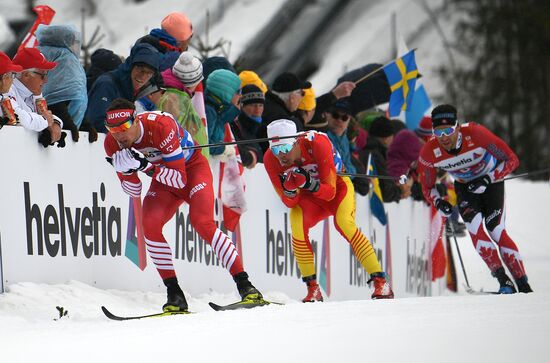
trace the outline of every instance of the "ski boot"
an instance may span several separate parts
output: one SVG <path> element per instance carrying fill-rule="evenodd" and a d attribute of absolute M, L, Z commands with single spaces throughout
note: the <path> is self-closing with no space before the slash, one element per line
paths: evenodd
<path fill-rule="evenodd" d="M 507 275 L 503 267 L 499 267 L 496 271 L 492 272 L 492 274 L 498 281 L 500 285 L 500 287 L 498 291 L 499 294 L 512 294 L 517 292 L 515 287 L 513 283 L 509 277 Z"/>
<path fill-rule="evenodd" d="M 517 287 L 519 292 L 524 293 L 528 293 L 533 292 L 533 291 L 528 283 L 528 280 L 527 275 L 524 275 L 524 276 L 516 280 Z"/>
<path fill-rule="evenodd" d="M 163 280 L 163 281 L 167 288 L 167 302 L 163 306 L 163 312 L 187 311 L 188 305 L 184 294 L 179 285 L 176 277 Z"/>
<path fill-rule="evenodd" d="M 316 281 L 316 275 L 311 275 L 313 276 L 304 277 L 303 280 L 306 284 L 307 286 L 308 292 L 305 298 L 302 299 L 302 302 L 306 303 L 307 302 L 323 302 L 323 297 L 319 286 L 317 282 Z"/>
<path fill-rule="evenodd" d="M 248 302 L 259 303 L 264 301 L 262 295 L 251 283 L 248 279 L 249 277 L 247 273 L 244 271 L 237 274 L 233 277 L 235 282 L 236 282 L 238 291 L 241 297 L 243 302 Z"/>
<path fill-rule="evenodd" d="M 388 275 L 384 272 L 377 272 L 370 275 L 370 278 L 367 283 L 370 285 L 372 281 L 374 285 L 374 291 L 371 297 L 373 299 L 394 299 L 394 294 L 387 279 Z"/>

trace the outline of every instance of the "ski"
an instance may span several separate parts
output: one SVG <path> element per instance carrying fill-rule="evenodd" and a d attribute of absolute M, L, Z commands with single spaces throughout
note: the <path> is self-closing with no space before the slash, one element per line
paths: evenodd
<path fill-rule="evenodd" d="M 474 295 L 486 295 L 497 294 L 501 294 L 497 291 L 493 291 L 475 290 L 469 286 L 464 286 L 467 293 Z"/>
<path fill-rule="evenodd" d="M 148 318 L 160 317 L 178 315 L 185 315 L 192 313 L 188 311 L 184 311 L 164 312 L 151 314 L 135 316 L 118 316 L 112 313 L 103 305 L 101 308 L 106 317 L 112 320 L 120 321 L 133 320 Z"/>
<path fill-rule="evenodd" d="M 263 300 L 259 301 L 240 301 L 226 305 L 219 305 L 209 301 L 209 306 L 216 311 L 226 311 L 244 309 L 249 309 L 272 304 L 277 305 L 285 305 L 280 303 Z"/>

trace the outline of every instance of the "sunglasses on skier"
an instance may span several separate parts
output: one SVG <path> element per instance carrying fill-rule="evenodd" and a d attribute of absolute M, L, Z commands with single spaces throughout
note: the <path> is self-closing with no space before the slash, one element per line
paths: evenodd
<path fill-rule="evenodd" d="M 134 119 L 133 117 L 114 125 L 105 124 L 105 125 L 109 132 L 114 133 L 123 132 L 129 129 L 133 124 Z"/>
<path fill-rule="evenodd" d="M 273 146 L 272 145 L 271 150 L 275 156 L 279 155 L 281 153 L 287 153 L 291 151 L 293 147 L 293 144 L 281 144 L 279 145 Z"/>
<path fill-rule="evenodd" d="M 443 128 L 437 128 L 433 129 L 433 135 L 437 137 L 448 136 L 450 136 L 455 132 L 458 125 L 458 124 L 453 125 L 455 126 L 450 126 Z"/>

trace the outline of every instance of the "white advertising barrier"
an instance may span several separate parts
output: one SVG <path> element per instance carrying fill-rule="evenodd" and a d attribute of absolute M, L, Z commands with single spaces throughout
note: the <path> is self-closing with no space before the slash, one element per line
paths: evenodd
<path fill-rule="evenodd" d="M 151 261 L 143 272 L 125 256 L 128 223 L 129 203 L 112 168 L 105 160 L 102 134 L 97 142 L 88 144 L 87 133 L 82 133 L 78 144 L 68 140 L 65 148 L 49 147 L 45 149 L 36 141 L 37 135 L 20 127 L 5 126 L 0 132 L 0 145 L 7 151 L 0 160 L 2 170 L 0 204 L 1 265 L 3 269 L 3 282 L 7 284 L 25 281 L 51 283 L 63 283 L 69 280 L 77 280 L 102 288 L 136 289 L 162 291 L 164 287 Z M 280 291 L 296 299 L 303 297 L 305 291 L 292 250 L 288 212 L 275 193 L 262 165 L 245 171 L 247 211 L 240 219 L 243 262 L 253 282 L 261 291 Z M 429 263 L 428 208 L 420 203 L 409 201 L 385 204 L 389 222 L 389 240 L 384 226 L 371 216 L 367 198 L 357 196 L 357 224 L 371 240 L 385 270 L 391 273 L 396 296 L 428 295 L 440 292 L 442 282 L 430 283 Z M 163 231 L 172 248 L 177 274 L 183 288 L 194 294 L 213 290 L 223 292 L 236 291 L 231 277 L 215 257 L 209 245 L 199 237 L 188 221 L 187 206 L 182 206 Z M 318 278 L 330 300 L 369 298 L 371 292 L 367 285 L 368 276 L 354 258 L 349 245 L 336 230 L 331 218 L 310 230 L 310 238 L 315 252 Z M 217 189 L 218 165 L 213 161 L 214 185 Z M 141 175 L 144 186 L 143 196 L 149 184 L 148 177 Z M 215 219 L 220 219 L 221 203 L 217 203 Z"/>

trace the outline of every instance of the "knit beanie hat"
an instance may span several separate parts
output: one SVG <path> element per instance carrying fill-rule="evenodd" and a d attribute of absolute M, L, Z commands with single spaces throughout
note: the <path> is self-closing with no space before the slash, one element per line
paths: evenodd
<path fill-rule="evenodd" d="M 178 59 L 172 68 L 173 73 L 187 88 L 192 87 L 198 84 L 203 78 L 203 69 L 201 61 L 197 58 L 193 56 L 190 52 L 185 51 L 181 53 Z"/>
<path fill-rule="evenodd" d="M 193 27 L 191 22 L 185 14 L 178 12 L 173 12 L 168 15 L 162 20 L 161 24 L 161 28 L 178 41 L 185 41 L 189 39 L 193 34 Z"/>
<path fill-rule="evenodd" d="M 251 104 L 258 103 L 265 104 L 265 96 L 260 88 L 253 84 L 249 84 L 242 87 L 240 103 L 241 102 L 242 105 L 246 105 Z"/>
<path fill-rule="evenodd" d="M 316 102 L 315 93 L 312 87 L 310 88 L 304 89 L 304 96 L 301 101 L 298 107 L 298 109 L 305 111 L 311 111 L 315 109 L 316 107 Z"/>
<path fill-rule="evenodd" d="M 91 62 L 91 66 L 97 67 L 106 72 L 114 69 L 118 67 L 122 62 L 121 58 L 111 50 L 100 48 L 95 50 L 92 54 L 90 58 Z"/>
<path fill-rule="evenodd" d="M 430 116 L 424 116 L 419 123 L 418 127 L 414 130 L 417 135 L 423 138 L 428 138 L 432 136 L 432 120 Z"/>
<path fill-rule="evenodd" d="M 379 137 L 384 138 L 393 135 L 394 133 L 392 122 L 385 117 L 381 116 L 375 119 L 370 126 L 369 131 L 368 129 L 369 136 Z"/>
<path fill-rule="evenodd" d="M 230 71 L 236 74 L 236 71 L 227 58 L 220 56 L 215 56 L 207 58 L 203 61 L 203 75 L 206 82 L 210 74 L 216 70 L 221 69 L 225 69 Z"/>
<path fill-rule="evenodd" d="M 207 91 L 220 99 L 224 103 L 230 103 L 234 94 L 238 91 L 241 85 L 241 81 L 239 77 L 234 73 L 228 70 L 223 69 L 219 69 L 212 72 L 209 76 L 206 82 L 206 87 Z"/>
<path fill-rule="evenodd" d="M 264 94 L 266 93 L 268 89 L 264 82 L 261 79 L 254 71 L 253 71 L 246 70 L 239 73 L 239 77 L 241 80 L 243 88 L 247 85 L 250 84 L 256 85 Z"/>
<path fill-rule="evenodd" d="M 447 104 L 443 104 L 437 106 L 433 109 L 431 114 L 432 118 L 432 128 L 435 128 L 439 126 L 445 125 L 454 126 L 457 121 L 457 111 L 455 107 L 451 105 Z"/>

